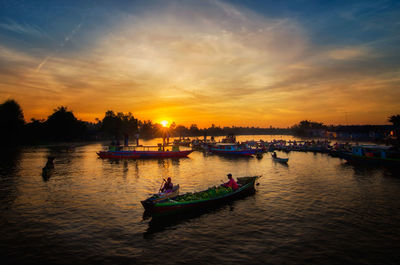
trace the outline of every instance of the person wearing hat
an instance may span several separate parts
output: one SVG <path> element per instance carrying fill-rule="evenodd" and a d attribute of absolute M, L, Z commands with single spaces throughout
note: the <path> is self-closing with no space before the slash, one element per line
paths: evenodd
<path fill-rule="evenodd" d="M 174 191 L 173 190 L 173 182 L 172 184 L 171 179 L 169 176 L 166 182 L 161 190 L 161 192 L 166 192 L 166 193 Z"/>
<path fill-rule="evenodd" d="M 227 175 L 229 180 L 228 182 L 223 184 L 223 186 L 227 187 L 231 187 L 233 190 L 237 190 L 238 189 L 238 185 L 234 179 L 232 178 L 232 174 L 230 173 Z"/>

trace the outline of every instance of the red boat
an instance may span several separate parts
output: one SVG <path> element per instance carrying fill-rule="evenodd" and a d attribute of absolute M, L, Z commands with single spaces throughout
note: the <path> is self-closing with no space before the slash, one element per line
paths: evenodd
<path fill-rule="evenodd" d="M 97 155 L 101 158 L 124 159 L 152 158 L 178 158 L 187 157 L 194 150 L 180 150 L 178 146 L 163 146 L 159 145 L 157 146 L 110 146 L 108 150 L 104 151 L 97 152 Z"/>

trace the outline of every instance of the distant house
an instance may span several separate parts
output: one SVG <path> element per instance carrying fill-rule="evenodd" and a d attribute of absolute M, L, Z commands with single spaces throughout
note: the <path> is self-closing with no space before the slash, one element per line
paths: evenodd
<path fill-rule="evenodd" d="M 358 141 L 363 140 L 369 141 L 374 140 L 383 140 L 389 135 L 391 130 L 392 130 L 392 126 L 388 125 L 354 125 L 350 126 L 338 126 L 330 130 L 327 134 L 331 136 L 331 138 L 337 139 L 350 140 Z"/>
<path fill-rule="evenodd" d="M 314 129 L 306 129 L 305 132 L 306 136 L 313 137 L 319 137 L 323 138 L 326 137 L 327 132 L 326 129 L 318 129 L 312 128 Z"/>

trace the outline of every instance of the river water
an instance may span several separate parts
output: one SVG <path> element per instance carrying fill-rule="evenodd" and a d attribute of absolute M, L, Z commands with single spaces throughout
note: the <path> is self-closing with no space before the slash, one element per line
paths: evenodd
<path fill-rule="evenodd" d="M 263 158 L 228 158 L 195 151 L 184 159 L 158 159 L 116 161 L 98 159 L 96 152 L 103 148 L 101 143 L 89 143 L 68 151 L 60 147 L 27 147 L 10 151 L 1 156 L 0 171 L 0 205 L 1 209 L 0 230 L 0 251 L 2 264 L 93 264 L 232 264 L 238 262 L 251 264 L 400 264 L 400 175 L 396 170 L 369 166 L 349 165 L 345 161 L 322 154 L 294 152 L 287 154 L 278 152 L 278 156 L 290 158 L 287 166 L 271 160 L 270 154 L 265 154 Z M 161 221 L 143 218 L 143 210 L 140 201 L 159 189 L 162 178 L 171 177 L 174 183 L 181 185 L 181 192 L 198 191 L 225 181 L 227 173 L 232 173 L 234 177 L 261 175 L 256 194 L 208 212 Z M 44 180 L 40 174 L 48 155 L 55 155 L 55 170 L 50 179 Z M 238 136 L 239 141 L 257 139 L 296 139 L 290 136 Z M 160 140 L 156 139 L 143 144 L 153 144 Z"/>

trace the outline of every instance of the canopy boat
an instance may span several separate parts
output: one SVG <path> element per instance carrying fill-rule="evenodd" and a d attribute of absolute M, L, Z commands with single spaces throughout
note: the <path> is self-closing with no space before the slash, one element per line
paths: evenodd
<path fill-rule="evenodd" d="M 101 158 L 105 158 L 120 159 L 129 158 L 133 159 L 142 158 L 179 158 L 186 157 L 194 151 L 190 149 L 188 150 L 180 150 L 179 146 L 163 146 L 160 144 L 156 146 L 109 146 L 108 150 L 97 152 L 97 155 Z"/>
<path fill-rule="evenodd" d="M 256 153 L 257 150 L 255 149 L 244 148 L 239 145 L 235 143 L 216 143 L 210 150 L 211 152 L 216 154 L 227 155 L 246 156 L 251 156 Z"/>
<path fill-rule="evenodd" d="M 153 215 L 163 215 L 186 211 L 204 209 L 211 208 L 219 205 L 251 194 L 255 192 L 255 180 L 261 176 L 255 176 L 253 177 L 242 177 L 237 179 L 237 181 L 239 188 L 235 191 L 230 188 L 226 188 L 222 186 L 216 187 L 212 187 L 206 190 L 194 193 L 188 193 L 176 196 L 176 197 L 167 199 L 154 203 L 150 207 L 144 208 L 147 210 Z"/>
<path fill-rule="evenodd" d="M 394 166 L 400 166 L 400 152 L 393 150 L 392 147 L 380 145 L 358 145 L 352 147 L 352 152 L 344 157 L 347 161 L 352 162 L 361 162 L 374 163 L 383 165 Z"/>
<path fill-rule="evenodd" d="M 290 158 L 281 158 L 272 156 L 272 159 L 277 162 L 283 163 L 287 163 L 289 159 Z"/>
<path fill-rule="evenodd" d="M 174 186 L 172 192 L 167 192 L 154 194 L 150 197 L 145 200 L 141 201 L 141 203 L 146 210 L 147 210 L 151 209 L 154 204 L 165 200 L 169 198 L 173 198 L 179 195 L 179 184 Z"/>

